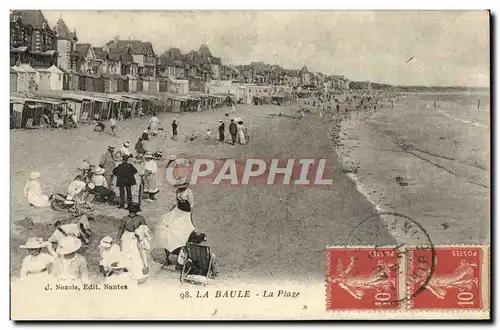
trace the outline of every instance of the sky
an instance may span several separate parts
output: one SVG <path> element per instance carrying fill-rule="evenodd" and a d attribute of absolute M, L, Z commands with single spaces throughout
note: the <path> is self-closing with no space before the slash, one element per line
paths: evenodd
<path fill-rule="evenodd" d="M 485 11 L 52 11 L 44 10 L 43 13 L 52 27 L 61 16 L 70 29 L 76 29 L 79 42 L 101 46 L 116 36 L 152 42 L 156 53 L 160 54 L 170 47 L 178 47 L 184 52 L 199 48 L 202 43 L 206 43 L 214 56 L 221 57 L 224 64 L 247 64 L 255 60 L 280 65 L 286 68 L 299 68 L 306 65 L 310 71 L 342 75 L 352 80 L 362 81 L 366 80 L 398 85 L 422 85 L 488 87 L 490 78 L 489 14 Z"/>

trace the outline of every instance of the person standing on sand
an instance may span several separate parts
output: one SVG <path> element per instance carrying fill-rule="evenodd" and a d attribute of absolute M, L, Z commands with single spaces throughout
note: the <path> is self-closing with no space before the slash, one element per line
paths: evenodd
<path fill-rule="evenodd" d="M 160 122 L 158 118 L 156 117 L 156 113 L 153 112 L 151 119 L 150 117 L 149 128 L 150 130 L 152 135 L 155 136 L 158 134 L 158 126 Z"/>
<path fill-rule="evenodd" d="M 219 133 L 219 141 L 224 142 L 225 138 L 225 125 L 223 121 L 224 120 L 219 120 L 219 129 L 218 127 Z"/>
<path fill-rule="evenodd" d="M 113 175 L 117 177 L 116 184 L 119 188 L 120 201 L 118 208 L 125 208 L 125 191 L 127 195 L 127 207 L 131 205 L 132 201 L 132 194 L 131 187 L 136 185 L 135 175 L 138 171 L 132 164 L 128 163 L 128 156 L 122 156 L 122 163 L 117 166 L 113 171 Z"/>
<path fill-rule="evenodd" d="M 139 203 L 131 203 L 129 206 L 129 214 L 123 218 L 118 230 L 117 237 L 118 240 L 121 244 L 121 251 L 123 255 L 123 266 L 128 270 L 130 278 L 139 284 L 144 282 L 148 278 L 149 270 L 143 249 L 140 239 L 136 233 L 137 230 L 143 226 L 147 227 L 145 218 L 137 213 L 141 211 Z"/>
<path fill-rule="evenodd" d="M 175 118 L 174 118 L 172 122 L 172 139 L 175 141 L 177 141 L 177 129 L 178 125 Z"/>
<path fill-rule="evenodd" d="M 112 116 L 109 120 L 110 127 L 111 133 L 112 135 L 117 136 L 116 126 L 117 124 L 117 120 Z"/>
<path fill-rule="evenodd" d="M 229 131 L 231 136 L 232 144 L 233 145 L 234 145 L 237 139 L 237 135 L 238 131 L 236 123 L 235 124 L 234 119 L 231 119 L 231 122 L 229 126 Z"/>
<path fill-rule="evenodd" d="M 107 183 L 108 183 L 109 187 L 112 187 L 113 175 L 113 169 L 115 168 L 116 164 L 116 160 L 114 155 L 115 147 L 113 146 L 108 146 L 108 148 L 106 152 L 102 155 L 99 163 L 99 167 L 103 168 L 105 170 L 104 175 L 105 178 Z"/>

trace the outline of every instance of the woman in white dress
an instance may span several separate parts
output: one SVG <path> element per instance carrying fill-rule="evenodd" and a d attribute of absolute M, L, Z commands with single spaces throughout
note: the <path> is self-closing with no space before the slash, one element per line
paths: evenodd
<path fill-rule="evenodd" d="M 50 198 L 46 195 L 42 194 L 40 183 L 37 181 L 40 177 L 40 172 L 32 172 L 29 177 L 29 179 L 24 188 L 24 194 L 28 201 L 31 206 L 38 207 L 46 207 L 50 206 Z"/>
<path fill-rule="evenodd" d="M 246 144 L 245 129 L 243 125 L 243 121 L 239 120 L 241 121 L 238 121 L 237 129 L 238 133 L 238 137 L 240 144 Z"/>
<path fill-rule="evenodd" d="M 128 209 L 130 214 L 123 218 L 122 222 L 118 230 L 117 238 L 121 243 L 121 250 L 123 257 L 121 265 L 126 268 L 131 279 L 135 281 L 139 284 L 146 281 L 149 273 L 149 269 L 145 258 L 145 254 L 142 248 L 141 239 L 136 233 L 137 230 L 143 226 L 147 227 L 144 217 L 136 214 L 141 211 L 139 203 L 131 203 Z"/>
<path fill-rule="evenodd" d="M 158 134 L 158 126 L 160 122 L 158 118 L 157 118 L 155 113 L 154 112 L 152 116 L 150 119 L 149 125 L 149 129 L 154 137 L 155 136 Z"/>
<path fill-rule="evenodd" d="M 194 196 L 192 191 L 188 188 L 189 182 L 184 178 L 178 180 L 174 187 L 177 188 L 176 195 L 177 204 L 171 211 L 163 215 L 154 229 L 154 235 L 156 242 L 156 246 L 165 250 L 168 260 L 172 263 L 176 263 L 178 259 L 178 256 L 182 247 L 185 246 L 191 234 L 195 229 L 192 222 L 191 216 L 191 212 L 194 205 Z"/>
<path fill-rule="evenodd" d="M 20 246 L 21 249 L 27 249 L 30 254 L 23 259 L 20 274 L 20 278 L 23 280 L 29 280 L 36 284 L 43 284 L 47 283 L 53 262 L 56 255 L 50 243 L 48 242 L 44 242 L 42 238 L 36 237 L 30 237 L 25 244 Z M 42 251 L 43 248 L 47 248 L 48 253 Z"/>

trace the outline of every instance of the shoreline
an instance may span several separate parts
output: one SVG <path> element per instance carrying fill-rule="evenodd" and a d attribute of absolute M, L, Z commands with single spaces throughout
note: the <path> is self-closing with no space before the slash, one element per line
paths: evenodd
<path fill-rule="evenodd" d="M 356 169 L 356 173 L 346 173 L 357 189 L 373 206 L 379 212 L 396 212 L 409 216 L 426 228 L 435 244 L 489 244 L 488 223 L 483 217 L 489 217 L 489 189 L 487 185 L 489 173 L 485 164 L 477 163 L 488 149 L 485 125 L 472 125 L 477 132 L 466 135 L 470 122 L 455 120 L 428 106 L 429 100 L 405 98 L 392 108 L 385 108 L 365 116 L 342 120 L 340 131 L 342 144 L 336 151 L 344 166 Z M 394 218 L 385 215 L 380 218 L 386 224 L 391 223 Z M 389 230 L 395 239 L 400 240 L 398 233 Z M 417 112 L 419 121 L 410 122 Z M 443 133 L 442 126 L 448 128 Z"/>

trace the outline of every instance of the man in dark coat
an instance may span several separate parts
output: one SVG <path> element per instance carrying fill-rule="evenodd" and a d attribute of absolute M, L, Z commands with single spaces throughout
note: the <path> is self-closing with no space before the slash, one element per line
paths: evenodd
<path fill-rule="evenodd" d="M 219 120 L 219 129 L 218 127 L 219 133 L 219 140 L 222 142 L 224 142 L 225 138 L 225 125 L 223 121 L 221 120 Z"/>
<path fill-rule="evenodd" d="M 117 166 L 113 171 L 113 175 L 116 176 L 116 184 L 119 188 L 120 202 L 118 208 L 125 208 L 124 202 L 125 192 L 126 190 L 127 198 L 127 207 L 131 205 L 132 201 L 132 196 L 131 187 L 136 185 L 135 175 L 138 171 L 132 164 L 128 163 L 128 156 L 122 156 L 122 163 Z"/>
<path fill-rule="evenodd" d="M 173 118 L 172 125 L 172 139 L 176 141 L 177 141 L 177 129 L 178 125 L 175 118 L 174 120 Z"/>
<path fill-rule="evenodd" d="M 231 137 L 232 141 L 232 145 L 234 145 L 237 139 L 237 126 L 233 119 L 231 119 L 231 122 L 229 126 L 229 130 Z"/>

